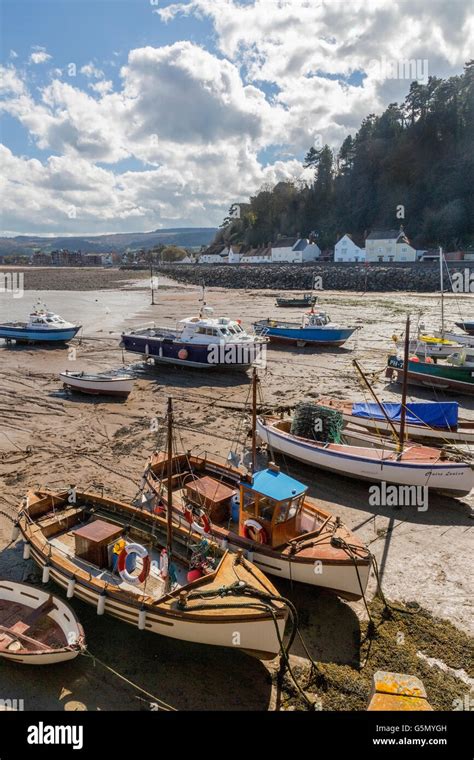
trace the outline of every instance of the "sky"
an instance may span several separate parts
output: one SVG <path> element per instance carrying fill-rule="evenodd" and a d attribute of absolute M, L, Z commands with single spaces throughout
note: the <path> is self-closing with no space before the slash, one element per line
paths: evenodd
<path fill-rule="evenodd" d="M 308 180 L 302 161 L 309 147 L 326 144 L 337 150 L 346 135 L 355 133 L 365 115 L 382 112 L 389 103 L 403 100 L 412 79 L 459 74 L 472 53 L 474 34 L 474 4 L 469 0 L 201 0 L 171 3 L 165 0 L 0 0 L 0 234 L 79 235 L 153 230 L 166 227 L 219 226 L 231 203 L 244 201 L 264 185 L 284 180 Z"/>

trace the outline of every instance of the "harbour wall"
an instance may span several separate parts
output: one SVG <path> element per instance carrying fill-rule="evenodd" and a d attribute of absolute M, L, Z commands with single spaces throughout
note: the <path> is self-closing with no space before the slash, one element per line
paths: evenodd
<path fill-rule="evenodd" d="M 414 263 L 374 263 L 369 265 L 352 263 L 328 262 L 312 262 L 305 264 L 248 264 L 244 265 L 214 264 L 198 265 L 162 264 L 154 270 L 180 282 L 215 287 L 242 289 L 310 290 L 314 284 L 315 289 L 363 292 L 369 291 L 378 292 L 404 291 L 415 292 L 430 292 L 439 291 L 440 285 L 439 267 L 437 263 L 418 262 Z M 448 262 L 450 277 L 459 272 L 462 277 L 462 283 L 457 292 L 474 292 L 474 262 Z M 446 291 L 452 290 L 445 268 L 444 285 Z M 454 281 L 461 282 L 459 273 Z"/>

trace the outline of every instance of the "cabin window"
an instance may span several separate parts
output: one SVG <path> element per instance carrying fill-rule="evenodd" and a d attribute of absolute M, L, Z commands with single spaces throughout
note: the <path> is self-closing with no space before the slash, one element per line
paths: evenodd
<path fill-rule="evenodd" d="M 271 522 L 272 520 L 273 514 L 275 507 L 275 502 L 267 497 L 265 496 L 259 496 L 257 504 L 258 504 L 258 517 L 266 521 Z"/>
<path fill-rule="evenodd" d="M 199 326 L 196 330 L 196 333 L 199 334 L 206 334 L 206 328 L 200 327 Z"/>

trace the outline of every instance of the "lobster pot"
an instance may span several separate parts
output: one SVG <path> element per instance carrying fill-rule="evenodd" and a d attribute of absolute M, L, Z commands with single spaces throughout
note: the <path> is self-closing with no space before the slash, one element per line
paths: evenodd
<path fill-rule="evenodd" d="M 297 436 L 304 438 L 323 442 L 340 443 L 343 426 L 343 416 L 341 412 L 323 407 L 311 401 L 304 401 L 296 405 L 294 412 L 291 428 L 291 434 Z"/>

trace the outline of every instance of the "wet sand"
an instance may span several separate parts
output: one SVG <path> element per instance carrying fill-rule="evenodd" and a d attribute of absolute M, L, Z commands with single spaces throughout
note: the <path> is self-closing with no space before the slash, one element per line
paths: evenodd
<path fill-rule="evenodd" d="M 121 330 L 143 322 L 155 321 L 172 327 L 177 319 L 198 313 L 200 290 L 160 280 L 155 306 L 150 306 L 150 292 L 122 282 L 123 290 L 66 292 L 71 273 L 63 272 L 59 290 L 47 294 L 47 303 L 67 318 L 81 318 L 85 327 L 81 338 L 73 341 L 74 353 L 65 348 L 0 347 L 0 472 L 1 484 L 0 523 L 0 576 L 39 582 L 34 564 L 22 560 L 21 544 L 9 545 L 11 525 L 5 515 L 13 515 L 24 492 L 37 484 L 101 489 L 125 499 L 135 496 L 147 456 L 162 440 L 165 405 L 168 395 L 174 398 L 178 440 L 187 448 L 226 456 L 239 428 L 241 444 L 248 429 L 249 415 L 241 423 L 250 392 L 250 376 L 232 372 L 214 373 L 143 365 L 138 355 L 123 353 L 118 344 Z M 474 495 L 460 499 L 432 495 L 427 512 L 368 506 L 368 484 L 322 473 L 288 461 L 289 472 L 310 485 L 310 495 L 343 519 L 370 547 L 378 559 L 385 594 L 390 600 L 413 601 L 468 634 L 473 628 L 470 576 L 474 526 L 471 516 Z M 276 696 L 271 680 L 276 664 L 262 664 L 241 653 L 177 642 L 137 631 L 108 617 L 100 618 L 80 601 L 72 600 L 86 631 L 91 652 L 144 688 L 180 709 L 273 709 Z M 382 372 L 393 334 L 402 332 L 407 311 L 414 317 L 421 308 L 426 327 L 438 327 L 440 306 L 436 295 L 330 293 L 321 293 L 320 300 L 335 321 L 364 327 L 341 349 L 323 350 L 268 349 L 266 369 L 261 372 L 261 387 L 266 404 L 289 406 L 322 393 L 355 400 L 368 400 L 350 362 L 355 356 L 374 381 L 374 389 L 385 400 L 400 400 L 399 387 L 386 385 Z M 26 709 L 149 709 L 149 701 L 84 657 L 73 663 L 41 671 L 41 686 L 34 676 L 2 662 L 2 696 L 24 697 Z M 280 582 L 281 591 L 295 600 L 302 613 L 302 630 L 314 658 L 319 662 L 353 665 L 360 657 L 360 627 L 366 616 L 362 602 L 349 604 L 318 590 Z M 57 376 L 62 369 L 97 370 L 120 366 L 123 360 L 140 371 L 133 393 L 126 402 L 110 402 L 64 392 Z M 216 313 L 242 319 L 247 328 L 254 319 L 270 316 L 300 317 L 300 310 L 279 310 L 274 307 L 275 292 L 209 289 L 206 298 Z M 471 309 L 472 297 L 447 298 L 446 318 L 449 325 Z M 0 298 L 0 319 L 6 318 L 10 308 L 27 313 L 32 293 L 14 303 Z M 460 398 L 463 414 L 474 418 L 474 400 Z M 433 399 L 427 391 L 410 389 L 411 400 Z M 292 653 L 304 665 L 305 653 L 297 641 Z M 369 598 L 375 593 L 374 578 L 369 585 Z M 152 428 L 155 417 L 159 421 L 158 434 Z"/>

